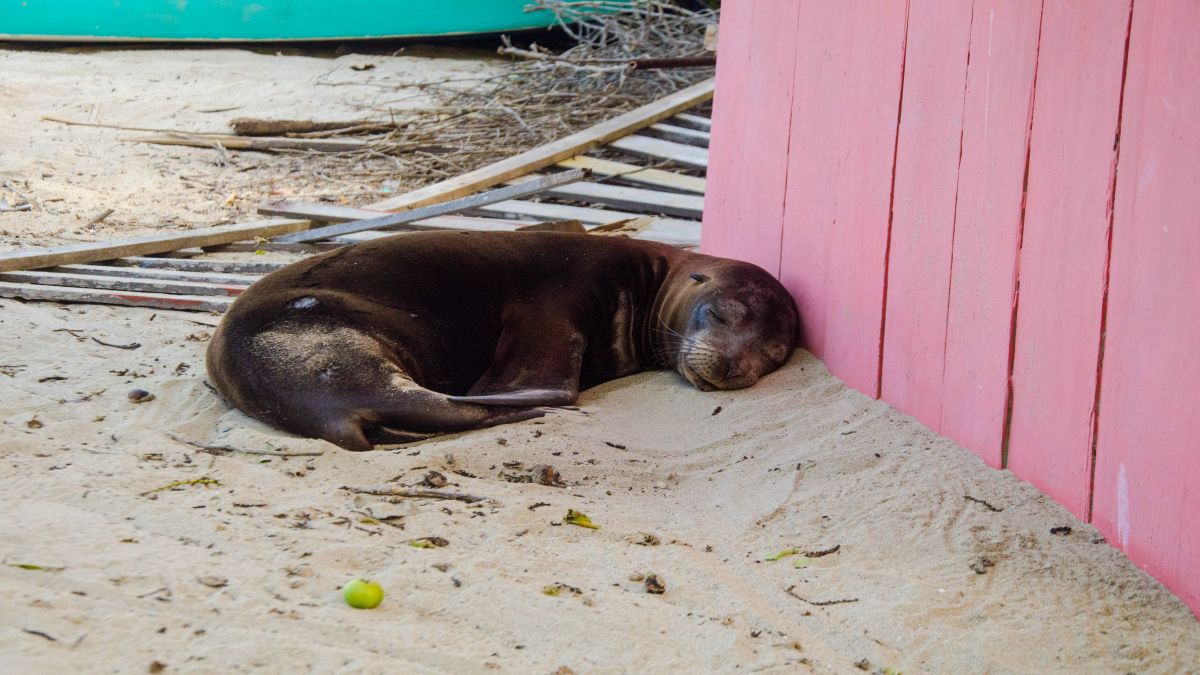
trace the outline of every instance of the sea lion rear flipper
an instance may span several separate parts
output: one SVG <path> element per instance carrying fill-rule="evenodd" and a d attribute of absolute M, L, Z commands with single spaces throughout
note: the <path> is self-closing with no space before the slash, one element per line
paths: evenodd
<path fill-rule="evenodd" d="M 501 393 L 477 395 L 455 396 L 449 396 L 449 401 L 497 406 L 564 406 L 573 403 L 578 395 L 577 390 L 573 391 L 562 389 L 527 389 Z"/>

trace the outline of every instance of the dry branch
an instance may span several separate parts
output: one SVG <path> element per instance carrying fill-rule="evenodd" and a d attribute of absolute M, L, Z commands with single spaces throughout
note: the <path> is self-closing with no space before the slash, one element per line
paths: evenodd
<path fill-rule="evenodd" d="M 380 486 L 364 486 L 360 487 L 342 486 L 341 489 L 360 494 L 367 494 L 377 496 L 454 500 L 472 503 L 483 501 L 485 497 L 465 493 L 447 492 L 431 489 L 407 488 L 396 486 L 382 485 Z"/>

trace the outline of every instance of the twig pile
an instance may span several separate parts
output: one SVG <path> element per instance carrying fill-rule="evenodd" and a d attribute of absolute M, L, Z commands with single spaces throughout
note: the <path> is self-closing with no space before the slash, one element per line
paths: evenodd
<path fill-rule="evenodd" d="M 533 7 L 553 11 L 575 44 L 558 54 L 534 44 L 527 49 L 516 47 L 506 38 L 498 53 L 515 58 L 507 64 L 491 65 L 477 78 L 463 78 L 398 87 L 399 98 L 369 110 L 370 120 L 348 123 L 346 128 L 294 134 L 310 138 L 353 134 L 369 143 L 366 149 L 336 153 L 289 151 L 289 182 L 306 173 L 325 195 L 338 194 L 353 201 L 356 193 L 367 201 L 380 198 L 379 187 L 382 178 L 390 191 L 403 192 L 454 176 L 591 126 L 713 75 L 712 67 L 652 70 L 632 69 L 629 64 L 632 59 L 690 57 L 704 54 L 703 43 L 706 27 L 716 24 L 718 16 L 714 10 L 693 11 L 663 0 L 636 0 L 632 2 L 540 0 Z M 408 108 L 403 105 L 417 96 L 436 100 L 434 107 Z"/>

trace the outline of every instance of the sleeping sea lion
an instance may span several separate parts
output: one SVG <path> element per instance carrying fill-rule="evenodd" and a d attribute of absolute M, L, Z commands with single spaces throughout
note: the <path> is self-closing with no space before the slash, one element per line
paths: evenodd
<path fill-rule="evenodd" d="M 208 377 L 227 399 L 252 417 L 294 434 L 321 438 L 352 451 L 370 450 L 375 444 L 406 442 L 433 434 L 479 428 L 543 416 L 547 407 L 572 405 L 581 389 L 641 371 L 670 367 L 702 391 L 748 387 L 785 363 L 796 346 L 799 321 L 794 301 L 777 280 L 760 268 L 747 263 L 688 252 L 663 244 L 615 237 L 551 232 L 455 232 L 406 233 L 349 246 L 294 263 L 257 281 L 233 303 L 214 334 L 207 352 Z"/>

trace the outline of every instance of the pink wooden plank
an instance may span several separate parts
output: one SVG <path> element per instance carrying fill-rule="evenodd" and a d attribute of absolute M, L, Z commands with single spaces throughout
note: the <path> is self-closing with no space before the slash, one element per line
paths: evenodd
<path fill-rule="evenodd" d="M 1115 204 L 1106 339 L 1101 384 L 1101 401 L 1095 475 L 1093 520 L 1109 539 L 1179 596 L 1200 616 L 1200 263 L 1200 98 L 1200 43 L 1195 34 L 1200 22 L 1200 3 L 1180 0 L 1154 1 L 1139 0 L 1135 3 L 1124 97 Z"/>
<path fill-rule="evenodd" d="M 702 252 L 751 261 L 778 276 L 787 167 L 787 148 L 796 44 L 795 33 L 799 4 L 791 0 L 756 0 L 752 2 L 731 2 L 723 9 L 720 30 L 720 51 L 714 107 L 714 115 L 701 242 Z"/>
<path fill-rule="evenodd" d="M 940 427 L 943 370 L 951 257 L 969 43 L 972 14 L 970 2 L 945 3 L 938 0 L 913 0 L 909 9 L 904 78 L 904 102 L 899 125 L 888 276 L 880 397 L 936 430 Z"/>
<path fill-rule="evenodd" d="M 974 6 L 952 263 L 940 431 L 984 458 L 991 466 L 1000 466 L 1007 396 L 1012 310 L 1014 299 L 1021 212 L 1041 8 L 1041 0 L 979 0 Z"/>
<path fill-rule="evenodd" d="M 781 278 L 798 301 L 805 345 L 826 363 L 831 371 L 851 386 L 877 396 L 887 233 L 903 58 L 906 2 L 800 2 L 799 23 L 794 38 L 798 48 L 786 193 Z"/>
<path fill-rule="evenodd" d="M 1030 154 L 1025 218 L 1020 255 L 1020 286 L 1012 383 L 1013 392 L 1007 466 L 1083 519 L 1087 518 L 1090 499 L 1095 396 L 1115 163 L 1115 147 L 1130 2 L 1069 1 L 1046 3 L 1042 25 Z"/>

